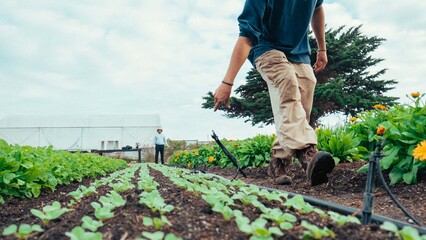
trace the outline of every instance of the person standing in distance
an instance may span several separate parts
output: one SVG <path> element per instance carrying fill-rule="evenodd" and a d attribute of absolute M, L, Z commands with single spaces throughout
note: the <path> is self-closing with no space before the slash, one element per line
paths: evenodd
<path fill-rule="evenodd" d="M 154 137 L 155 151 L 155 163 L 158 163 L 158 156 L 160 153 L 161 164 L 164 164 L 164 150 L 167 143 L 165 135 L 161 132 L 163 132 L 162 128 L 158 128 L 157 131 L 157 135 L 156 133 Z"/>
<path fill-rule="evenodd" d="M 316 81 L 314 73 L 322 71 L 328 62 L 327 58 L 325 36 L 325 15 L 321 0 L 246 0 L 243 10 L 238 18 L 240 33 L 233 50 L 228 68 L 224 78 L 214 94 L 214 112 L 223 104 L 230 109 L 229 99 L 236 75 L 247 58 L 257 70 L 267 84 L 276 128 L 277 140 L 272 146 L 271 157 L 268 170 L 268 174 L 273 180 L 275 184 L 291 184 L 292 180 L 287 171 L 294 157 L 298 158 L 311 184 L 316 185 L 329 181 L 327 176 L 333 169 L 335 164 L 331 154 L 316 150 L 317 140 L 315 131 L 309 124 Z M 309 26 L 311 26 L 317 42 L 317 56 L 313 68 L 310 64 L 310 48 L 308 38 Z"/>

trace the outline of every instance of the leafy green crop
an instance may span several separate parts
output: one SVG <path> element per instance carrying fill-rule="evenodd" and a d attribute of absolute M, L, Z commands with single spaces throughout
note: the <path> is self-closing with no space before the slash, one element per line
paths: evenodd
<path fill-rule="evenodd" d="M 27 239 L 30 235 L 31 233 L 36 232 L 43 232 L 43 229 L 38 225 L 21 224 L 18 229 L 17 225 L 13 224 L 3 230 L 3 236 L 13 235 L 19 239 Z"/>
<path fill-rule="evenodd" d="M 71 232 L 66 232 L 65 235 L 69 237 L 70 237 L 71 240 L 102 240 L 102 234 L 97 232 L 86 232 L 83 227 L 78 226 L 76 227 L 74 227 Z"/>
<path fill-rule="evenodd" d="M 32 209 L 30 210 L 32 214 L 41 219 L 44 225 L 46 225 L 50 222 L 48 221 L 55 219 L 59 217 L 70 210 L 71 209 L 66 208 L 62 208 L 60 203 L 57 201 L 55 201 L 51 204 L 53 205 L 48 205 L 44 207 L 43 207 L 42 211 L 36 209 Z"/>

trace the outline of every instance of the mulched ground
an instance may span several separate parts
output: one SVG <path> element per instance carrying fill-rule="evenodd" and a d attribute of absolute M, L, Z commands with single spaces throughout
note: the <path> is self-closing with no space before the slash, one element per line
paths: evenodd
<path fill-rule="evenodd" d="M 219 213 L 213 212 L 210 206 L 201 197 L 176 186 L 163 176 L 161 172 L 150 169 L 150 173 L 160 185 L 159 190 L 166 203 L 175 206 L 174 210 L 166 215 L 173 226 L 164 226 L 161 230 L 166 233 L 171 232 L 184 239 L 249 239 L 238 230 L 235 221 L 226 222 Z M 267 176 L 265 168 L 244 170 L 249 178 L 238 177 L 243 181 L 267 187 L 275 188 L 311 196 L 339 203 L 339 204 L 358 208 L 362 206 L 363 193 L 365 186 L 366 176 L 355 172 L 360 164 L 342 164 L 337 166 L 330 178 L 330 183 L 319 186 L 310 187 L 297 164 L 293 169 L 295 183 L 290 186 L 275 186 Z M 126 205 L 115 210 L 115 215 L 112 219 L 106 220 L 105 225 L 98 230 L 103 233 L 103 239 L 134 239 L 141 236 L 142 231 L 154 232 L 153 228 L 145 227 L 142 223 L 143 216 L 159 217 L 158 213 L 152 214 L 150 209 L 138 203 L 140 190 L 134 189 L 120 193 L 127 201 Z M 67 194 L 75 189 L 81 184 L 88 186 L 94 179 L 85 179 L 80 183 L 74 183 L 67 186 L 59 186 L 54 193 L 45 189 L 37 199 L 8 199 L 5 204 L 1 205 L 0 218 L 0 231 L 11 224 L 41 224 L 40 220 L 33 216 L 30 212 L 31 208 L 40 209 L 56 200 L 65 205 L 72 199 Z M 31 239 L 70 239 L 63 234 L 81 223 L 81 218 L 85 215 L 93 216 L 94 210 L 89 204 L 112 189 L 104 186 L 97 189 L 98 193 L 86 197 L 79 203 L 73 206 L 74 211 L 68 212 L 56 220 L 50 222 L 47 226 L 43 226 L 45 232 L 34 235 Z M 337 239 L 397 239 L 382 231 L 374 224 L 365 226 L 354 224 L 348 224 L 342 227 L 312 215 L 298 215 L 300 220 L 307 220 L 321 226 L 326 226 L 334 231 L 337 235 Z M 426 225 L 426 211 L 424 202 L 426 179 L 421 177 L 419 184 L 411 186 L 400 184 L 393 186 L 392 190 L 404 206 L 416 216 L 422 223 Z M 374 210 L 378 214 L 401 220 L 407 220 L 391 202 L 382 188 L 377 187 Z M 236 207 L 253 220 L 261 214 L 257 208 L 240 204 Z M 235 169 L 224 170 L 216 168 L 208 168 L 207 172 L 218 174 L 231 179 L 235 174 Z M 298 239 L 303 229 L 297 227 L 292 231 L 286 232 L 286 236 L 279 239 Z M 269 207 L 280 207 L 280 203 L 272 202 L 262 202 Z M 138 171 L 132 183 L 137 184 Z M 9 237 L 3 239 L 15 239 Z"/>

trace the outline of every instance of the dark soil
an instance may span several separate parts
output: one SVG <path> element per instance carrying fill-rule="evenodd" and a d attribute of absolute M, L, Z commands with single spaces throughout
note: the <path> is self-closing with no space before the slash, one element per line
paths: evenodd
<path fill-rule="evenodd" d="M 267 176 L 267 168 L 245 169 L 242 171 L 248 176 L 245 179 L 240 173 L 236 178 L 247 183 L 278 189 L 289 192 L 301 194 L 328 201 L 334 202 L 341 205 L 355 208 L 362 209 L 365 189 L 366 188 L 367 174 L 357 172 L 357 170 L 365 164 L 365 162 L 355 162 L 351 163 L 343 163 L 338 165 L 329 176 L 329 183 L 311 187 L 302 169 L 298 163 L 292 165 L 289 171 L 293 179 L 292 185 L 275 185 L 271 179 Z M 408 185 L 404 183 L 400 183 L 393 186 L 389 185 L 388 173 L 383 172 L 383 175 L 393 194 L 404 208 L 425 227 L 426 223 L 426 175 L 419 176 L 417 185 Z M 397 206 L 388 195 L 377 175 L 375 186 L 373 205 L 373 213 L 405 222 L 413 223 Z M 232 180 L 236 174 L 235 168 L 231 169 L 209 168 L 207 172 L 217 174 L 225 177 Z"/>
<path fill-rule="evenodd" d="M 250 238 L 239 231 L 234 220 L 225 221 L 220 213 L 212 211 L 210 206 L 198 195 L 176 186 L 156 170 L 150 169 L 150 174 L 160 185 L 159 190 L 166 203 L 174 206 L 174 210 L 166 215 L 172 226 L 164 226 L 160 230 L 166 233 L 172 233 L 184 239 L 246 239 Z M 64 235 L 74 227 L 80 225 L 82 216 L 87 215 L 95 219 L 91 203 L 112 189 L 104 186 L 97 189 L 97 193 L 83 198 L 81 202 L 73 206 L 73 210 L 52 221 L 46 226 L 42 226 L 41 221 L 30 213 L 30 209 L 34 208 L 39 209 L 55 201 L 60 201 L 64 206 L 72 199 L 67 194 L 81 185 L 89 186 L 93 179 L 85 179 L 80 183 L 75 183 L 65 186 L 59 186 L 55 192 L 44 190 L 38 199 L 8 199 L 5 204 L 1 205 L 0 218 L 0 231 L 11 224 L 40 224 L 45 231 L 41 233 L 35 233 L 30 239 L 70 239 Z M 244 170 L 249 178 L 237 177 L 245 182 L 302 194 L 325 200 L 332 201 L 342 205 L 358 208 L 362 206 L 363 195 L 366 178 L 365 174 L 355 173 L 360 164 L 339 164 L 331 175 L 329 183 L 313 187 L 309 186 L 300 168 L 296 164 L 292 169 L 294 176 L 294 184 L 289 186 L 277 186 L 267 177 L 266 168 L 250 169 Z M 103 233 L 103 239 L 134 239 L 141 236 L 142 231 L 155 232 L 154 228 L 144 226 L 142 222 L 143 216 L 159 217 L 159 213 L 152 213 L 151 210 L 138 202 L 140 190 L 134 189 L 120 193 L 127 202 L 125 206 L 116 208 L 114 217 L 105 221 L 103 226 L 98 231 Z M 300 220 L 305 220 L 322 227 L 326 226 L 334 231 L 337 235 L 336 239 L 398 239 L 383 231 L 375 224 L 365 226 L 356 224 L 347 224 L 342 227 L 332 222 L 321 219 L 318 215 L 310 214 L 300 214 L 293 212 Z M 422 224 L 426 224 L 425 193 L 426 178 L 422 177 L 417 185 L 409 186 L 401 183 L 391 188 L 394 193 L 400 201 Z M 407 220 L 394 205 L 381 187 L 375 190 L 374 209 L 375 213 L 403 221 Z M 261 213 L 258 209 L 250 205 L 239 204 L 235 208 L 241 211 L 252 220 L 256 219 Z M 233 178 L 235 174 L 235 169 L 208 168 L 207 172 L 214 173 L 229 178 Z M 300 239 L 303 229 L 297 226 L 279 239 Z M 280 208 L 284 211 L 290 211 L 283 208 L 279 202 L 263 202 L 266 206 Z M 136 185 L 139 170 L 132 182 Z M 16 239 L 11 237 L 2 237 L 6 239 Z"/>

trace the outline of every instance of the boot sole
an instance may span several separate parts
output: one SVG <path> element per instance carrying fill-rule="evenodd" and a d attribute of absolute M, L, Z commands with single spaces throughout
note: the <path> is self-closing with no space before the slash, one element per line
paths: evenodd
<path fill-rule="evenodd" d="M 313 159 L 311 163 L 308 165 L 307 174 L 309 180 L 310 178 L 311 186 L 313 186 L 328 182 L 328 179 L 327 174 L 331 172 L 334 168 L 335 167 L 335 163 L 333 158 L 331 154 L 327 152 L 319 152 L 317 157 Z"/>

